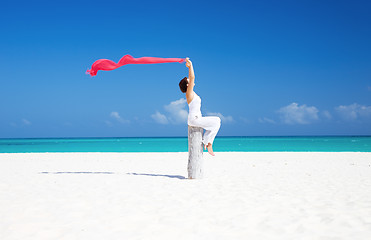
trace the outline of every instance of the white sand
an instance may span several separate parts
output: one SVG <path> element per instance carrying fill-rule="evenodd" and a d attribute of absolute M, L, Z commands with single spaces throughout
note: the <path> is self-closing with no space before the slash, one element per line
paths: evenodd
<path fill-rule="evenodd" d="M 0 154 L 0 240 L 17 239 L 136 239 L 255 239 L 259 240 L 274 239 L 371 239 L 371 153 L 218 153 L 215 159 L 204 153 L 206 176 L 201 180 L 186 180 L 187 153 L 68 153 Z"/>

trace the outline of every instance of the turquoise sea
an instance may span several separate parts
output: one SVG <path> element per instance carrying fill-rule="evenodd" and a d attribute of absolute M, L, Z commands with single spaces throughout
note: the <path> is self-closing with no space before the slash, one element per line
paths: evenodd
<path fill-rule="evenodd" d="M 26 139 L 0 139 L 0 153 L 50 152 L 188 152 L 188 143 L 186 137 L 160 137 L 156 138 L 148 137 L 143 138 L 58 138 Z M 308 152 L 371 152 L 371 136 L 332 136 L 328 137 L 320 136 L 310 137 L 217 137 L 214 142 L 214 151 L 253 152 L 273 151 L 276 152 L 297 152 L 301 151 Z"/>

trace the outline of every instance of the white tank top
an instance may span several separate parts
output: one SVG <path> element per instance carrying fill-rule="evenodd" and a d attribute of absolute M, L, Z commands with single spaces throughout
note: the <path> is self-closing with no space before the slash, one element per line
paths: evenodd
<path fill-rule="evenodd" d="M 188 119 L 198 117 L 202 117 L 201 110 L 201 98 L 195 93 L 193 98 L 191 102 L 188 104 L 189 108 L 189 110 Z"/>

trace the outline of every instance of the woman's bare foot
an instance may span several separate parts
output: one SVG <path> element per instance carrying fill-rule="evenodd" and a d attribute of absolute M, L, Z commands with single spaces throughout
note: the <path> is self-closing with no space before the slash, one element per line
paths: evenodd
<path fill-rule="evenodd" d="M 212 144 L 210 142 L 207 146 L 208 153 L 213 156 L 215 156 L 215 155 L 212 148 Z"/>

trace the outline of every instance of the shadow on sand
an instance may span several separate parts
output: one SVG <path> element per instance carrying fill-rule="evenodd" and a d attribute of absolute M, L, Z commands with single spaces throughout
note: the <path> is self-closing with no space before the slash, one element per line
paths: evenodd
<path fill-rule="evenodd" d="M 138 173 L 126 173 L 129 175 L 147 176 L 158 177 L 162 177 L 175 178 L 183 180 L 184 179 L 188 179 L 184 177 L 185 176 L 175 175 L 168 175 L 158 174 L 154 174 Z"/>
<path fill-rule="evenodd" d="M 117 174 L 114 172 L 83 172 L 85 171 L 73 172 L 66 171 L 62 172 L 39 172 L 39 174 Z M 184 179 L 188 179 L 183 176 L 177 175 L 171 175 L 155 174 L 137 173 L 126 173 L 129 175 L 145 176 L 158 177 L 163 177 L 174 178 L 183 180 Z"/>

